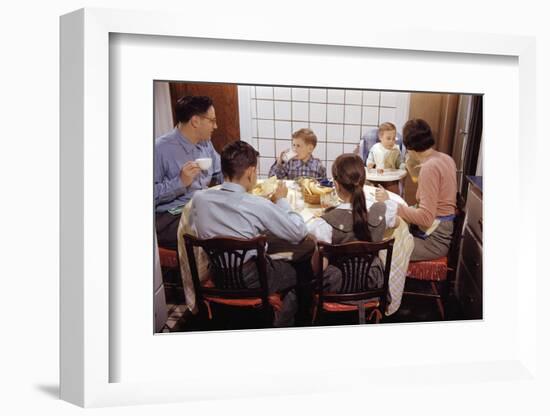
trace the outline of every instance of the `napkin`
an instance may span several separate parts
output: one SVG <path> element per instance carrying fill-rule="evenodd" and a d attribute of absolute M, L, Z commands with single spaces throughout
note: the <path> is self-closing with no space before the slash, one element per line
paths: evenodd
<path fill-rule="evenodd" d="M 400 152 L 398 148 L 394 148 L 394 149 L 389 150 L 386 154 L 384 158 L 384 168 L 387 169 L 399 169 L 400 165 Z"/>

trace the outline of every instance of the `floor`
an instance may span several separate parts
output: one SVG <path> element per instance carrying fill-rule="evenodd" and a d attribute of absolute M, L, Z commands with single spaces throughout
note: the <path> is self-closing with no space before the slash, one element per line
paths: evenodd
<path fill-rule="evenodd" d="M 196 316 L 189 313 L 184 305 L 172 303 L 168 305 L 168 319 L 162 332 L 182 332 L 212 330 L 233 329 L 261 328 L 266 326 L 256 319 L 256 315 L 249 312 L 220 310 L 213 309 L 213 315 L 218 318 L 211 320 L 203 313 Z M 435 300 L 413 296 L 404 296 L 400 309 L 394 314 L 383 319 L 381 323 L 429 322 L 442 321 Z M 449 296 L 446 308 L 446 320 L 464 320 L 456 300 L 453 296 Z M 356 316 L 354 312 L 350 314 L 334 314 L 326 320 L 325 325 L 338 325 L 356 323 Z M 305 323 L 296 325 L 305 327 Z M 238 326 L 234 326 L 236 321 Z"/>

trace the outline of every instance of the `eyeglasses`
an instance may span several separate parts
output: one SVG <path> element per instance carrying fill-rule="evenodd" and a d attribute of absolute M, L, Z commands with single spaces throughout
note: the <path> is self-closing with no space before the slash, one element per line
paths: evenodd
<path fill-rule="evenodd" d="M 200 116 L 200 118 L 203 118 L 209 120 L 211 123 L 216 124 L 217 121 L 216 118 L 212 118 L 205 116 Z"/>

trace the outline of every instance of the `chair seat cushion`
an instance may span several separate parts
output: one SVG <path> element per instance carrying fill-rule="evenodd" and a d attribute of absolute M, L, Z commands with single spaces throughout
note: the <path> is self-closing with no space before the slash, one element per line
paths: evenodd
<path fill-rule="evenodd" d="M 407 278 L 432 281 L 442 281 L 447 279 L 448 264 L 447 263 L 447 256 L 432 260 L 420 261 L 413 261 L 409 262 L 407 274 Z"/>
<path fill-rule="evenodd" d="M 323 310 L 330 312 L 338 312 L 357 311 L 359 306 L 355 305 L 342 303 L 332 302 L 323 302 Z M 370 309 L 379 307 L 379 301 L 368 301 L 364 303 L 365 309 Z"/>
<path fill-rule="evenodd" d="M 323 304 L 323 310 L 330 312 L 338 312 L 357 311 L 359 306 L 349 303 L 329 302 L 324 301 Z M 364 305 L 365 309 L 379 308 L 379 300 L 375 299 L 365 301 Z M 317 293 L 314 297 L 314 301 L 317 306 L 319 297 L 318 297 Z"/>
<path fill-rule="evenodd" d="M 178 268 L 178 257 L 177 252 L 176 250 L 159 247 L 159 255 L 160 263 L 162 267 L 171 268 Z"/>
<path fill-rule="evenodd" d="M 204 298 L 205 300 L 229 306 L 244 307 L 257 307 L 261 306 L 262 302 L 262 298 L 226 298 L 215 296 L 205 295 Z M 279 293 L 274 293 L 269 295 L 268 296 L 268 301 L 275 311 L 280 311 L 282 307 L 282 301 L 281 297 Z M 203 287 L 212 288 L 214 287 L 212 280 L 208 279 L 202 283 Z"/>

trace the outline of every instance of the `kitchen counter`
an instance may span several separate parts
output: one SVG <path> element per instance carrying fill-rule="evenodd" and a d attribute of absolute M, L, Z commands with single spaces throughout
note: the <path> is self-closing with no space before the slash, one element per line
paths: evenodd
<path fill-rule="evenodd" d="M 484 177 L 480 176 L 471 176 L 467 175 L 466 177 L 469 182 L 474 186 L 478 188 L 480 192 L 483 192 L 483 186 L 482 182 L 483 182 L 482 178 Z"/>

